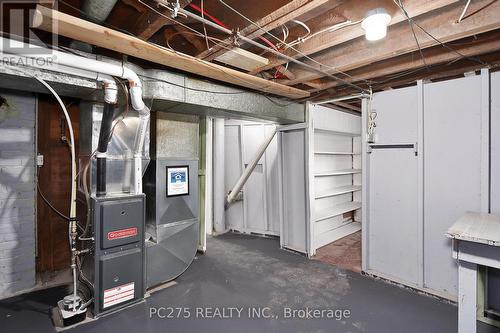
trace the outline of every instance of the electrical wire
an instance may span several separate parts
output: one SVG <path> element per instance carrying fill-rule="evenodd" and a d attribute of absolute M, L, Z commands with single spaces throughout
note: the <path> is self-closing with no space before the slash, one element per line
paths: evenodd
<path fill-rule="evenodd" d="M 299 25 L 305 29 L 306 30 L 306 34 L 301 37 L 303 39 L 305 38 L 311 34 L 311 30 L 310 29 L 304 22 L 295 19 L 291 21 Z"/>
<path fill-rule="evenodd" d="M 227 68 L 219 66 L 216 66 L 211 63 L 194 57 L 189 56 L 193 60 L 197 61 L 218 71 L 248 85 L 250 85 L 261 91 L 266 89 L 272 86 L 272 82 L 268 85 L 255 84 L 251 82 L 229 72 L 225 70 Z M 190 30 L 203 36 L 200 32 L 184 24 L 183 24 L 176 20 L 167 16 L 145 3 L 141 0 L 137 0 L 141 3 L 148 8 L 153 11 L 157 14 L 173 22 L 177 23 Z M 177 54 L 184 56 L 186 55 L 173 49 L 167 48 Z M 160 45 L 153 44 L 160 48 L 167 49 Z M 227 48 L 226 46 L 222 45 L 221 47 L 231 50 L 231 48 Z"/>
<path fill-rule="evenodd" d="M 39 185 L 39 183 L 37 179 L 37 189 L 40 196 L 47 205 L 57 214 L 62 218 L 67 221 L 71 220 L 70 219 L 69 217 L 62 213 L 56 208 L 51 203 L 46 197 L 43 193 Z M 38 176 L 36 177 L 38 178 Z"/>
<path fill-rule="evenodd" d="M 208 50 L 210 51 L 211 49 L 210 45 L 209 45 L 207 32 L 205 23 L 203 23 L 203 28 L 205 36 L 205 38 L 207 49 Z M 204 0 L 201 0 L 201 12 L 203 19 L 204 17 L 204 12 L 205 14 L 204 7 Z M 192 5 L 191 3 L 190 5 Z"/>
<path fill-rule="evenodd" d="M 210 62 L 202 61 L 201 59 L 190 57 L 193 59 L 211 67 L 214 69 L 219 71 L 224 74 L 232 77 L 237 80 L 252 86 L 261 91 L 257 91 L 256 93 L 266 96 L 270 92 L 264 92 L 260 89 L 266 89 L 272 85 L 257 85 L 245 80 L 240 77 L 227 72 L 218 66 L 213 66 Z M 172 18 L 165 15 L 141 0 L 137 0 L 144 6 L 158 15 L 172 22 L 180 25 L 198 35 L 204 37 L 204 35 L 198 31 Z M 82 14 L 84 17 L 89 18 L 87 14 L 80 9 L 70 4 L 63 0 L 58 1 L 62 3 L 76 11 Z M 131 36 L 138 37 L 128 31 L 108 23 L 106 23 L 106 27 L 107 26 Z M 225 42 L 219 39 L 220 43 L 214 43 L 218 46 L 227 50 L 231 50 L 232 45 Z M 181 53 L 170 47 L 166 48 L 164 46 L 151 43 L 149 43 L 160 48 L 167 49 L 176 53 L 180 55 L 186 56 L 185 54 Z M 174 12 L 174 9 L 169 7 L 162 2 L 161 5 L 170 10 Z M 212 40 L 213 41 L 213 37 L 208 38 Z M 222 44 L 226 43 L 227 45 Z"/>
<path fill-rule="evenodd" d="M 420 56 L 424 65 L 427 69 L 429 71 L 431 70 L 430 69 L 427 63 L 423 54 L 422 47 L 421 49 L 420 43 L 416 35 L 414 27 L 414 22 L 410 17 L 406 10 L 405 10 L 401 1 L 402 0 L 393 0 L 393 1 L 402 11 L 407 20 L 412 32 L 414 38 L 418 48 Z"/>
<path fill-rule="evenodd" d="M 226 75 L 230 76 L 237 80 L 253 86 L 257 89 L 266 89 L 272 85 L 257 85 L 225 71 L 219 66 L 215 66 L 210 63 L 197 58 L 189 57 L 215 69 Z M 198 31 L 172 18 L 165 15 L 141 0 L 137 0 L 144 6 L 158 15 L 191 31 L 199 36 L 204 37 L 204 35 Z M 87 14 L 80 9 L 63 0 L 58 1 L 82 14 L 84 17 L 89 18 Z M 131 36 L 138 37 L 126 30 L 113 25 L 106 22 L 105 25 L 118 31 L 120 31 Z M 231 50 L 231 45 L 229 44 L 222 40 L 217 40 L 220 42 L 215 42 L 216 45 L 227 50 Z M 184 88 L 197 91 L 202 91 L 217 94 L 236 94 L 239 92 L 234 92 L 230 93 L 226 92 L 217 92 L 206 90 L 202 90 L 185 87 Z M 186 55 L 170 47 L 166 48 L 164 46 L 148 42 L 151 44 L 163 49 L 167 49 L 176 53 L 177 54 L 185 56 Z M 262 90 L 254 92 L 269 99 L 267 96 L 270 92 L 263 92 Z M 174 9 L 167 6 L 163 3 L 159 3 L 168 9 L 174 11 Z M 215 38 L 209 36 L 213 43 L 214 39 Z M 176 85 L 165 80 L 164 82 Z M 249 92 L 241 92 L 242 94 Z M 309 99 L 301 99 L 305 101 Z M 178 14 L 182 16 L 182 13 Z M 226 45 L 222 44 L 226 43 Z"/>
<path fill-rule="evenodd" d="M 468 0 L 458 20 L 457 19 L 457 23 L 460 23 L 464 17 L 471 2 L 471 0 Z"/>
<path fill-rule="evenodd" d="M 428 36 L 437 43 L 448 50 L 456 54 L 461 58 L 465 58 L 475 62 L 477 62 L 483 65 L 487 66 L 491 66 L 491 64 L 487 63 L 476 57 L 467 56 L 463 54 L 451 47 L 441 41 L 430 33 L 414 20 L 411 17 L 407 16 L 413 23 L 416 26 L 421 30 Z M 393 0 L 394 2 L 406 16 L 407 14 L 406 9 L 405 9 L 403 4 L 402 3 L 398 3 Z"/>
<path fill-rule="evenodd" d="M 367 83 L 369 81 L 362 79 L 357 79 L 347 73 L 346 73 L 328 65 L 322 63 L 314 59 L 300 51 L 292 47 L 289 48 L 294 51 L 303 57 L 307 59 L 320 66 L 320 68 L 324 67 L 339 74 L 344 75 L 350 78 L 354 81 L 363 81 Z M 263 32 L 269 35 L 279 42 L 284 43 L 281 39 L 263 28 L 258 24 L 247 17 L 232 7 L 222 0 L 217 0 L 222 4 L 236 14 L 243 18 Z M 323 73 L 343 83 L 363 92 L 367 92 L 368 90 L 357 85 L 351 83 L 330 73 L 325 72 Z M 304 66 L 309 67 L 306 64 L 299 62 L 298 63 Z"/>

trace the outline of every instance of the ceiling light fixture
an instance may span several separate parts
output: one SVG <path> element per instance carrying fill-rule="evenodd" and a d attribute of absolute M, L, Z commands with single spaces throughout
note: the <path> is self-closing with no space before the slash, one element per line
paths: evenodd
<path fill-rule="evenodd" d="M 376 8 L 376 9 L 369 11 L 366 16 L 361 25 L 365 32 L 366 39 L 370 41 L 374 41 L 379 40 L 385 37 L 387 33 L 387 27 L 391 20 L 391 17 L 384 8 Z"/>

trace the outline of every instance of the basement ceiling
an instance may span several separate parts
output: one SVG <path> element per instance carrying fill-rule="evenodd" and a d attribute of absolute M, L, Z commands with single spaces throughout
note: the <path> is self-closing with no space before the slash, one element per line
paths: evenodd
<path fill-rule="evenodd" d="M 175 17 L 165 5 L 170 6 L 176 1 L 154 0 L 118 0 L 107 20 L 102 25 L 136 36 L 141 39 L 179 52 L 310 93 L 307 100 L 318 101 L 371 89 L 378 91 L 414 84 L 417 79 L 436 80 L 458 76 L 485 67 L 495 69 L 500 61 L 500 0 L 472 0 L 462 20 L 457 22 L 466 5 L 466 1 L 446 0 L 276 0 L 257 1 L 239 0 L 181 0 L 180 5 L 186 10 L 234 32 L 232 37 L 211 26 L 180 14 Z M 360 23 L 367 11 L 383 7 L 392 17 L 386 38 L 375 42 L 366 41 Z M 81 10 L 84 0 L 62 0 L 57 2 L 58 10 L 71 15 L 87 19 Z M 267 51 L 236 36 L 236 32 L 266 47 Z M 236 59 L 232 50 L 237 47 L 248 52 Z M 360 105 L 343 103 L 339 106 L 356 110 Z M 231 54 L 233 62 L 225 61 Z"/>

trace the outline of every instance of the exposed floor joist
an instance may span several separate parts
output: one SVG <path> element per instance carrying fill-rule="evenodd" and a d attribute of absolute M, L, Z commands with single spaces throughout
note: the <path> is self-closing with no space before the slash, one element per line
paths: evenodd
<path fill-rule="evenodd" d="M 341 71 L 347 71 L 374 63 L 418 50 L 417 44 L 412 37 L 411 27 L 405 21 L 389 30 L 387 37 L 375 45 L 364 39 L 358 39 L 349 43 L 331 49 L 315 59 L 321 63 Z M 500 12 L 500 2 L 488 0 L 476 0 L 471 11 L 487 6 L 489 7 L 480 11 L 458 24 L 456 20 L 462 9 L 462 5 L 456 5 L 450 10 L 431 13 L 415 20 L 432 35 L 443 42 L 449 42 L 500 28 L 500 20 L 497 19 Z M 290 65 L 288 69 L 296 75 L 296 79 L 284 83 L 288 85 L 293 85 L 321 78 L 321 74 L 312 72 L 295 65 Z M 416 27 L 415 31 L 420 42 L 420 48 L 435 46 L 436 42 Z M 315 62 L 305 61 L 311 65 L 319 67 Z M 334 69 L 325 71 L 335 73 Z"/>
<path fill-rule="evenodd" d="M 304 55 L 310 55 L 355 39 L 364 36 L 364 31 L 359 23 L 336 31 L 320 34 L 294 47 L 300 54 L 291 49 L 284 51 L 286 55 L 296 58 L 300 58 Z M 414 17 L 436 10 L 457 2 L 457 0 L 420 0 L 418 1 L 412 1 L 407 3 L 406 8 L 410 15 Z M 350 5 L 355 7 L 351 11 L 349 19 L 355 21 L 363 18 L 366 13 L 366 8 L 359 6 L 354 2 Z M 406 21 L 406 17 L 392 4 L 392 8 L 394 12 L 390 25 L 392 26 L 402 22 Z M 287 62 L 282 59 L 276 59 L 270 64 L 250 73 L 253 74 L 272 68 L 277 65 Z M 333 9 L 316 19 L 318 25 L 329 17 L 335 14 L 337 10 Z M 411 33 L 406 37 L 411 40 Z M 313 26 L 314 32 L 319 29 Z"/>
<path fill-rule="evenodd" d="M 396 74 L 404 71 L 408 71 L 420 69 L 424 70 L 425 66 L 419 54 L 417 53 L 411 53 L 392 59 L 375 63 L 349 72 L 355 79 L 348 77 L 343 78 L 349 82 L 358 82 L 361 80 L 370 80 L 374 78 Z M 460 45 L 452 45 L 453 49 L 467 57 L 473 57 L 487 53 L 496 51 L 500 51 L 500 34 L 496 33 L 490 33 L 484 36 L 481 36 L 476 40 Z M 431 66 L 456 60 L 461 57 L 457 53 L 447 50 L 440 46 L 435 47 L 423 50 L 423 55 L 425 59 L 427 66 Z M 341 82 L 329 80 L 325 82 L 319 82 L 320 80 L 305 82 L 308 86 L 313 86 L 313 89 L 307 90 L 312 93 L 341 86 Z"/>
<path fill-rule="evenodd" d="M 57 27 L 57 34 L 132 56 L 198 75 L 243 87 L 294 99 L 304 98 L 310 96 L 307 91 L 285 86 L 234 70 L 185 55 L 148 43 L 140 39 L 60 12 L 41 6 L 37 6 L 32 26 L 46 31 L 53 32 L 53 27 Z"/>
<path fill-rule="evenodd" d="M 253 39 L 265 34 L 263 30 L 271 30 L 280 26 L 296 18 L 301 15 L 322 5 L 333 0 L 292 0 L 292 1 L 270 14 L 257 21 L 255 25 L 249 23 L 249 24 L 246 28 L 241 30 L 240 34 L 248 38 Z M 209 61 L 214 59 L 222 53 L 227 52 L 219 46 L 215 45 L 211 50 L 204 51 L 197 55 L 198 58 L 202 58 Z M 231 38 L 227 38 L 222 44 L 229 44 L 233 41 Z M 338 2 L 337 0 L 333 2 Z"/>

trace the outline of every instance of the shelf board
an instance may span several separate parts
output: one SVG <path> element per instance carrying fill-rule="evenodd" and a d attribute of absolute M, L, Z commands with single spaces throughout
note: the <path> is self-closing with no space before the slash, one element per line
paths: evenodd
<path fill-rule="evenodd" d="M 335 176 L 344 175 L 357 174 L 361 173 L 361 169 L 341 169 L 337 170 L 330 171 L 326 172 L 323 172 L 315 174 L 315 177 L 320 177 Z"/>
<path fill-rule="evenodd" d="M 328 189 L 323 191 L 318 191 L 320 192 L 316 194 L 315 199 L 319 199 L 340 195 L 350 193 L 361 190 L 361 186 L 351 185 L 349 186 L 345 186 Z"/>
<path fill-rule="evenodd" d="M 314 153 L 314 154 L 319 155 L 360 155 L 360 153 L 349 152 L 345 152 L 327 151 L 319 151 Z"/>
<path fill-rule="evenodd" d="M 353 202 L 351 201 L 346 203 L 338 204 L 318 212 L 316 215 L 317 216 L 315 220 L 316 222 L 320 221 L 340 215 L 341 215 L 348 212 L 356 210 L 361 208 L 361 203 L 359 202 Z"/>
<path fill-rule="evenodd" d="M 354 137 L 361 136 L 361 134 L 360 133 L 356 133 L 343 131 L 334 130 L 325 128 L 317 127 L 313 129 L 316 131 L 323 132 L 332 134 L 333 135 L 337 135 Z"/>
<path fill-rule="evenodd" d="M 335 229 L 326 232 L 320 235 L 315 236 L 313 242 L 315 249 L 319 248 L 351 234 L 360 230 L 361 230 L 361 222 L 351 222 L 343 225 Z"/>

